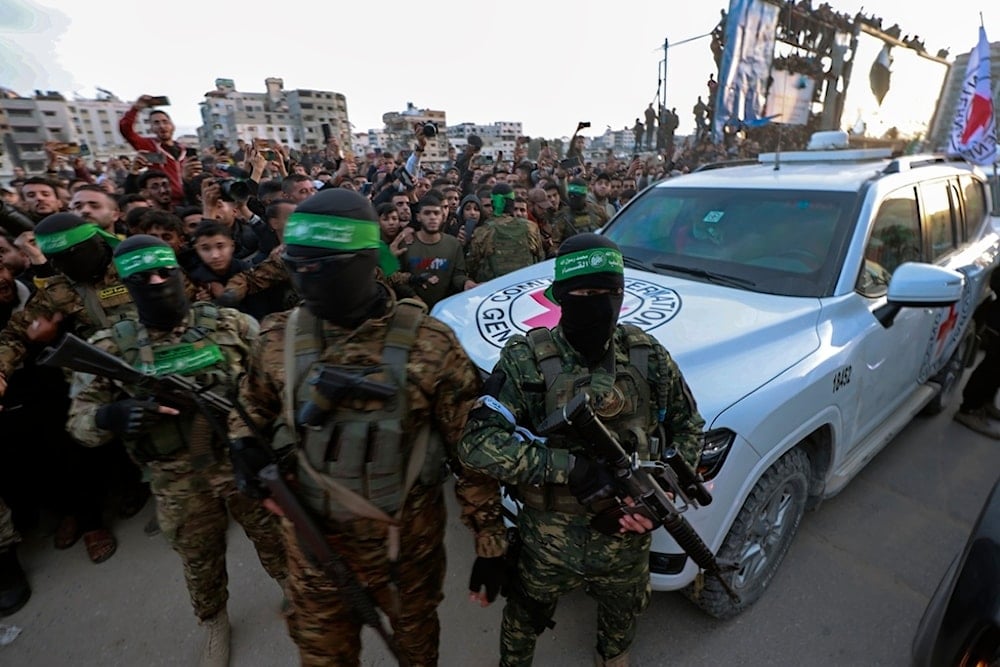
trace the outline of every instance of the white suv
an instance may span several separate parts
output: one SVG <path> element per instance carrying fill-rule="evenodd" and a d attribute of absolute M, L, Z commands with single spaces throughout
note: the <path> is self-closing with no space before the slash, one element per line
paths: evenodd
<path fill-rule="evenodd" d="M 937 156 L 890 157 L 886 150 L 825 150 L 761 155 L 757 164 L 708 169 L 656 184 L 631 201 L 601 232 L 619 244 L 626 258 L 626 297 L 620 319 L 648 330 L 670 351 L 691 386 L 707 428 L 700 468 L 715 499 L 709 506 L 688 510 L 685 515 L 717 556 L 739 568 L 726 575 L 742 600 L 735 604 L 713 578 L 705 578 L 665 531 L 657 531 L 651 555 L 652 585 L 657 590 L 683 589 L 697 605 L 716 617 L 733 616 L 760 597 L 787 551 L 805 510 L 836 493 L 920 411 L 941 411 L 975 352 L 974 311 L 988 295 L 988 277 L 997 264 L 1000 240 L 988 213 L 989 191 L 980 170 Z M 543 296 L 554 268 L 546 261 L 502 277 L 440 303 L 433 313 L 451 326 L 482 372 L 490 372 L 506 339 L 537 326 L 555 326 L 559 308 Z"/>

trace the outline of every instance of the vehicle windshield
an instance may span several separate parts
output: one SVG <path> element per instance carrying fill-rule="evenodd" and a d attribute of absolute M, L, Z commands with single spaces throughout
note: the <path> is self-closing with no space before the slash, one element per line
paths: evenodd
<path fill-rule="evenodd" d="M 789 296 L 820 297 L 830 295 L 837 279 L 844 247 L 853 225 L 857 195 L 847 192 L 661 187 L 649 189 L 620 212 L 603 233 L 619 245 L 632 266 L 655 272 L 761 292 Z"/>

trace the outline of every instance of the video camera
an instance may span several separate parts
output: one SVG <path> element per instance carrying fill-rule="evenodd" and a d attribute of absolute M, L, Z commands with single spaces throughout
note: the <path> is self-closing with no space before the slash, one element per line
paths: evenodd
<path fill-rule="evenodd" d="M 424 137 L 428 138 L 432 138 L 437 136 L 439 129 L 436 123 L 432 121 L 427 121 L 421 124 L 420 131 Z"/>

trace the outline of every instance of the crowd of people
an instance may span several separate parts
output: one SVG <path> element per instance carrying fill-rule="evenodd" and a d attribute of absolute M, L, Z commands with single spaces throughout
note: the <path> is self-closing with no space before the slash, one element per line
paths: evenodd
<path fill-rule="evenodd" d="M 121 120 L 120 131 L 137 152 L 103 162 L 64 157 L 51 145 L 45 174 L 16 173 L 0 195 L 0 426 L 5 444 L 0 475 L 0 615 L 13 614 L 28 602 L 32 590 L 17 555 L 18 530 L 32 530 L 42 508 L 55 515 L 54 547 L 67 550 L 81 539 L 94 564 L 112 558 L 117 548 L 111 517 L 134 517 L 153 495 L 157 510 L 146 531 L 163 535 L 182 560 L 188 594 L 206 636 L 201 664 L 228 665 L 230 631 L 226 608 L 225 532 L 229 515 L 242 524 L 266 571 L 285 592 L 289 630 L 305 664 L 356 663 L 360 644 L 356 611 L 337 593 L 341 585 L 316 569 L 260 474 L 272 462 L 294 477 L 296 494 L 392 621 L 399 650 L 414 664 L 435 664 L 444 558 L 441 485 L 446 460 L 454 474 L 464 522 L 477 537 L 470 593 L 481 605 L 491 603 L 511 573 L 498 484 L 546 487 L 564 496 L 559 507 L 527 502 L 520 566 L 521 595 L 509 597 L 503 631 L 502 664 L 530 664 L 539 613 L 572 587 L 600 581 L 599 661 L 625 665 L 637 618 L 648 600 L 648 520 L 624 512 L 619 535 L 586 536 L 594 505 L 607 506 L 610 480 L 569 436 L 557 450 L 520 437 L 509 417 L 532 429 L 544 418 L 537 406 L 569 398 L 561 394 L 521 406 L 530 371 L 550 367 L 530 360 L 534 343 L 509 350 L 486 386 L 450 330 L 426 314 L 440 299 L 547 258 L 557 258 L 554 297 L 562 306 L 563 322 L 545 344 L 564 358 L 566 380 L 594 378 L 595 400 L 616 387 L 595 379 L 647 359 L 631 380 L 650 384 L 641 404 L 608 418 L 608 427 L 653 430 L 665 419 L 688 463 L 696 463 L 702 425 L 684 382 L 665 349 L 640 331 L 615 328 L 622 297 L 622 260 L 619 250 L 593 233 L 644 186 L 718 156 L 707 139 L 675 149 L 676 161 L 657 156 L 585 161 L 585 137 L 574 133 L 565 160 L 546 145 L 532 161 L 522 140 L 509 163 L 486 164 L 476 137 L 442 169 L 420 164 L 428 133 L 415 124 L 412 151 L 356 157 L 332 139 L 318 150 L 300 150 L 258 141 L 198 149 L 175 142 L 171 117 L 159 107 L 150 110 L 148 137 L 134 128 L 139 115 L 154 99 L 143 95 Z M 242 413 L 216 415 L 179 394 L 175 403 L 148 388 L 86 372 L 72 374 L 38 363 L 41 352 L 66 342 L 70 333 L 148 375 L 187 375 L 223 397 L 239 396 Z M 579 560 L 539 580 L 538 559 L 559 557 L 553 546 Z M 627 541 L 630 554 L 625 572 L 608 579 L 610 569 Z M 603 271 L 579 270 L 583 256 L 600 255 Z"/>

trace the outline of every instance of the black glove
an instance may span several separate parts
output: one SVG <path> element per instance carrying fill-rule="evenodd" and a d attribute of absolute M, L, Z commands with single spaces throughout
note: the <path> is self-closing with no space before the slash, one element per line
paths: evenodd
<path fill-rule="evenodd" d="M 269 497 L 270 493 L 258 477 L 262 469 L 276 461 L 276 456 L 271 447 L 253 437 L 243 437 L 230 444 L 230 457 L 234 473 L 234 480 L 239 491 L 252 498 L 263 499 Z"/>
<path fill-rule="evenodd" d="M 583 456 L 575 456 L 575 463 L 570 472 L 568 483 L 570 491 L 582 505 L 587 506 L 595 502 L 614 496 L 615 492 L 614 479 L 607 469 L 591 459 Z"/>
<path fill-rule="evenodd" d="M 126 399 L 101 406 L 96 413 L 95 421 L 98 428 L 129 438 L 137 436 L 143 433 L 160 420 L 163 416 L 158 410 L 159 406 L 157 402 L 150 400 Z"/>
<path fill-rule="evenodd" d="M 477 557 L 474 563 L 469 582 L 469 590 L 474 593 L 479 593 L 481 588 L 485 587 L 488 602 L 492 603 L 497 595 L 506 584 L 508 577 L 508 564 L 505 556 L 491 557 Z"/>

